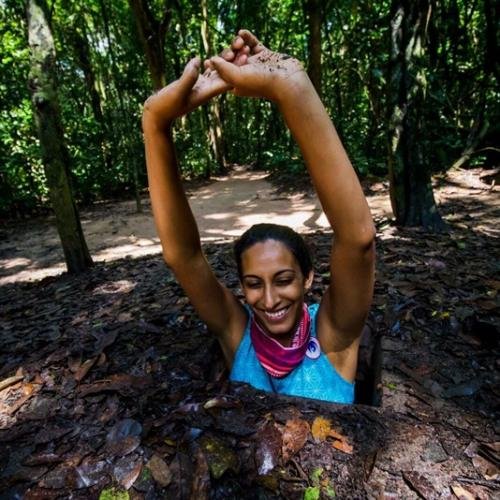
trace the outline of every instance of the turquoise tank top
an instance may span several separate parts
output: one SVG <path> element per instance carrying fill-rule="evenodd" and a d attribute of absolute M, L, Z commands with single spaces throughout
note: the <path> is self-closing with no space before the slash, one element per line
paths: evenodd
<path fill-rule="evenodd" d="M 250 336 L 251 309 L 247 307 L 249 317 L 242 340 L 237 350 L 230 375 L 230 380 L 248 383 L 257 389 L 286 395 L 304 397 L 331 402 L 350 404 L 354 402 L 354 383 L 349 382 L 340 376 L 323 352 L 315 360 L 305 356 L 302 362 L 286 376 L 281 378 L 276 378 L 267 373 L 258 360 Z M 319 304 L 313 304 L 308 307 L 311 318 L 311 337 L 316 337 L 316 321 Z"/>

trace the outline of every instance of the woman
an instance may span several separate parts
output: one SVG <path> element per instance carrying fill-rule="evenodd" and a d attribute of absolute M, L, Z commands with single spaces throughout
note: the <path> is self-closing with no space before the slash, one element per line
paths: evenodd
<path fill-rule="evenodd" d="M 248 382 L 257 388 L 280 393 L 345 403 L 353 403 L 359 340 L 372 299 L 374 276 L 374 227 L 367 203 L 356 175 L 331 121 L 301 64 L 291 57 L 268 50 L 248 30 L 241 30 L 229 49 L 221 55 L 205 62 L 206 72 L 199 76 L 200 61 L 197 57 L 188 63 L 181 77 L 147 100 L 144 108 L 143 123 L 149 184 L 155 223 L 162 243 L 163 255 L 198 313 L 218 339 L 233 380 Z M 181 184 L 171 132 L 172 122 L 217 95 L 231 89 L 236 95 L 263 98 L 276 103 L 300 148 L 324 211 L 335 234 L 330 260 L 331 284 L 325 292 L 319 306 L 304 307 L 304 295 L 311 285 L 313 276 L 310 260 L 300 237 L 288 228 L 265 225 L 252 228 L 238 241 L 235 250 L 242 288 L 246 301 L 246 307 L 215 277 L 202 251 L 197 226 Z"/>

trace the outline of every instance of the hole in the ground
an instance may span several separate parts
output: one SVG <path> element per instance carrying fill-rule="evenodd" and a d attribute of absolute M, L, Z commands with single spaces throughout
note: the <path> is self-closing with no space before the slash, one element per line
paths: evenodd
<path fill-rule="evenodd" d="M 382 397 L 381 382 L 382 357 L 381 340 L 380 332 L 377 331 L 373 323 L 369 321 L 365 327 L 362 336 L 359 351 L 355 390 L 355 403 L 376 406 L 380 406 Z"/>

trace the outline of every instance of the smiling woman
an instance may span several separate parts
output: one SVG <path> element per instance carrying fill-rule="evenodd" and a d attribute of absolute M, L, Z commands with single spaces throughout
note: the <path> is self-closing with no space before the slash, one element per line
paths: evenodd
<path fill-rule="evenodd" d="M 258 389 L 340 403 L 352 403 L 360 337 L 372 299 L 374 275 L 374 229 L 369 209 L 357 178 L 335 129 L 300 62 L 288 56 L 267 50 L 249 31 L 242 30 L 222 56 L 205 61 L 205 72 L 200 76 L 198 58 L 189 62 L 181 78 L 148 99 L 144 108 L 143 123 L 149 184 L 155 223 L 162 243 L 163 255 L 200 316 L 218 339 L 233 380 L 247 382 Z M 332 284 L 326 289 L 320 304 L 306 306 L 303 299 L 313 280 L 311 257 L 302 238 L 290 228 L 273 224 L 257 224 L 242 235 L 235 245 L 235 255 L 246 304 L 242 304 L 215 276 L 202 251 L 198 229 L 180 180 L 171 131 L 173 121 L 228 89 L 237 95 L 269 99 L 276 103 L 301 150 L 322 206 L 335 235 L 330 262 Z"/>

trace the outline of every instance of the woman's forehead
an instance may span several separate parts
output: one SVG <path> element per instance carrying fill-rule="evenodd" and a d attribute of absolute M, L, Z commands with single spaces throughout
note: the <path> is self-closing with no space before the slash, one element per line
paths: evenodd
<path fill-rule="evenodd" d="M 281 269 L 289 268 L 295 270 L 299 267 L 297 260 L 288 247 L 282 243 L 276 240 L 268 240 L 256 243 L 248 248 L 243 252 L 241 257 L 242 261 L 243 274 L 252 274 L 252 270 L 267 271 L 273 270 L 276 272 Z"/>

